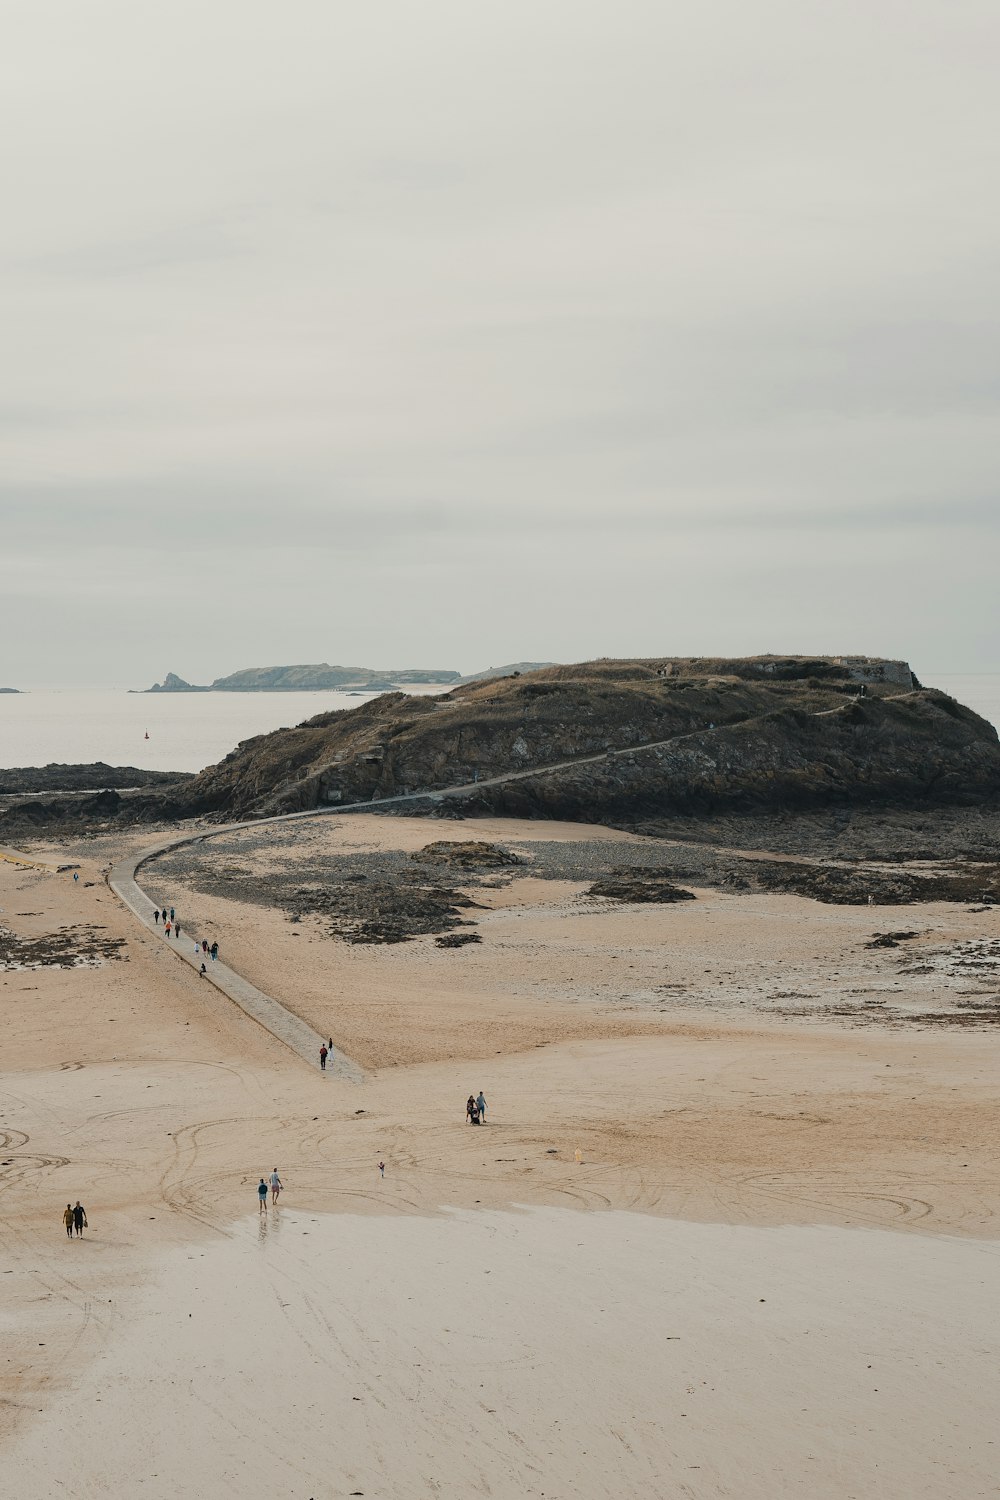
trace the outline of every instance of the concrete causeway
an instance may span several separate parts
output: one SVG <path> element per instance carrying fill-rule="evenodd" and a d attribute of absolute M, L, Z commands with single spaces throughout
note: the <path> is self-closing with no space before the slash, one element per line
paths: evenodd
<path fill-rule="evenodd" d="M 313 1067 L 319 1067 L 319 1049 L 327 1039 L 319 1035 L 303 1020 L 274 997 L 262 991 L 220 959 L 213 960 L 200 949 L 201 935 L 182 925 L 181 938 L 167 938 L 162 927 L 154 922 L 155 905 L 137 883 L 136 874 L 140 865 L 169 849 L 198 841 L 201 835 L 169 841 L 118 862 L 108 876 L 108 885 L 141 923 L 168 945 L 174 956 L 199 972 L 203 962 L 206 970 L 203 982 L 210 983 L 224 994 L 248 1016 Z M 343 1081 L 360 1082 L 363 1076 L 361 1069 L 335 1047 L 327 1061 L 327 1072 Z M 192 948 L 196 940 L 200 944 L 197 952 Z"/>

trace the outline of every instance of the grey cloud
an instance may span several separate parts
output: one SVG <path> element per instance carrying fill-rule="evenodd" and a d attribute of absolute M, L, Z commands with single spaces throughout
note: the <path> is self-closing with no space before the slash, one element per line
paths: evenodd
<path fill-rule="evenodd" d="M 400 639 L 442 661 L 456 633 L 479 660 L 662 648 L 665 632 L 693 649 L 911 648 L 935 631 L 950 664 L 993 665 L 998 652 L 978 590 L 996 545 L 999 209 L 988 187 L 1000 114 L 991 65 L 1000 29 L 993 3 L 838 4 L 694 4 L 437 0 L 359 8 L 306 0 L 289 13 L 261 6 L 97 0 L 54 33 L 39 10 L 20 9 L 0 58 L 0 188 L 5 206 L 0 303 L 7 357 L 0 375 L 0 531 L 9 641 L 14 609 L 36 600 L 42 620 L 17 638 L 26 676 L 57 673 L 68 611 L 87 663 L 110 653 L 143 681 L 144 636 L 123 644 L 109 632 L 107 595 L 153 600 L 210 675 L 237 662 L 208 660 L 242 630 L 248 656 L 398 658 Z"/>

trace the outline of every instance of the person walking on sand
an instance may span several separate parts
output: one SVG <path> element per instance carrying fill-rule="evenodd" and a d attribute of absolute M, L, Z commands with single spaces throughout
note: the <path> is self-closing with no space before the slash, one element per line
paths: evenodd
<path fill-rule="evenodd" d="M 67 1203 L 66 1208 L 62 1216 L 66 1231 L 67 1237 L 73 1238 L 74 1216 L 73 1209 L 70 1203 Z"/>
<path fill-rule="evenodd" d="M 328 1049 L 325 1043 L 322 1043 L 319 1052 L 321 1070 L 325 1072 L 328 1054 Z"/>
<path fill-rule="evenodd" d="M 75 1231 L 77 1237 L 82 1237 L 84 1228 L 89 1226 L 85 1210 L 78 1199 L 73 1209 L 73 1219 Z"/>
<path fill-rule="evenodd" d="M 385 1165 L 384 1160 L 380 1160 L 378 1164 L 378 1168 L 380 1172 L 381 1179 L 384 1180 Z"/>
<path fill-rule="evenodd" d="M 173 922 L 175 917 L 175 909 L 171 906 L 169 914 L 171 922 Z"/>
<path fill-rule="evenodd" d="M 259 1214 L 267 1214 L 267 1196 L 268 1188 L 264 1178 L 262 1176 L 258 1183 Z"/>
<path fill-rule="evenodd" d="M 203 939 L 201 943 L 201 949 L 204 954 L 207 954 L 208 950 L 208 941 Z"/>
<path fill-rule="evenodd" d="M 480 1090 L 478 1097 L 476 1101 L 480 1116 L 481 1122 L 485 1124 L 485 1119 L 487 1106 L 483 1092 Z"/>
<path fill-rule="evenodd" d="M 473 1095 L 470 1094 L 466 1107 L 467 1118 L 469 1123 L 478 1125 L 479 1121 L 478 1116 L 478 1106 Z"/>
<path fill-rule="evenodd" d="M 164 925 L 164 932 L 168 939 L 170 938 L 171 934 L 171 924 L 169 920 L 167 920 Z"/>
<path fill-rule="evenodd" d="M 181 925 L 178 919 L 174 925 L 174 935 L 175 939 L 179 938 L 181 931 Z"/>
<path fill-rule="evenodd" d="M 210 954 L 213 961 L 217 960 L 219 946 L 217 941 L 213 941 L 210 948 Z"/>
<path fill-rule="evenodd" d="M 154 910 L 154 921 L 157 926 L 159 925 L 160 919 L 161 914 L 159 909 Z"/>
<path fill-rule="evenodd" d="M 278 1200 L 278 1196 L 283 1187 L 278 1172 L 277 1167 L 275 1166 L 270 1177 L 270 1185 L 272 1196 L 272 1205 L 276 1205 Z"/>

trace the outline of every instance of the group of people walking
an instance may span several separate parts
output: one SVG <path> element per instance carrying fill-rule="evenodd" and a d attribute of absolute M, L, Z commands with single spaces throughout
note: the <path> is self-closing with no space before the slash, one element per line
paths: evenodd
<path fill-rule="evenodd" d="M 154 922 L 158 927 L 162 919 L 164 933 L 168 938 L 172 936 L 176 938 L 180 936 L 181 926 L 175 915 L 175 909 L 170 906 L 169 911 L 165 908 L 154 910 Z"/>
<path fill-rule="evenodd" d="M 162 922 L 165 936 L 176 940 L 181 934 L 181 922 L 176 916 L 174 907 L 167 907 L 154 909 L 154 923 L 158 928 Z M 200 941 L 194 939 L 194 952 L 196 956 L 200 953 L 213 961 L 217 960 L 219 948 L 218 942 L 214 941 L 210 944 L 204 939 Z M 200 970 L 201 974 L 205 974 L 206 966 L 203 962 Z"/>
<path fill-rule="evenodd" d="M 268 1214 L 268 1197 L 270 1193 L 271 1207 L 276 1206 L 284 1185 L 276 1165 L 268 1178 L 262 1176 L 259 1180 L 257 1190 L 260 1216 Z M 75 1206 L 68 1203 L 62 1216 L 67 1237 L 82 1237 L 84 1228 L 89 1227 L 86 1212 L 78 1199 Z M 482 1089 L 477 1096 L 470 1094 L 466 1107 L 467 1123 L 478 1125 L 485 1123 L 487 1104 Z M 325 1043 L 321 1048 L 321 1067 L 325 1068 L 326 1058 L 333 1046 L 331 1038 L 328 1047 Z M 380 1175 L 384 1180 L 385 1162 L 381 1158 L 377 1165 Z"/>

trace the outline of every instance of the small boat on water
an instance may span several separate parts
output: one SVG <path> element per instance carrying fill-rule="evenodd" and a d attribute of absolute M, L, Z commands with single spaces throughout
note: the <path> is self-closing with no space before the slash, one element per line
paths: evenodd
<path fill-rule="evenodd" d="M 144 735 L 144 739 L 148 741 L 150 738 L 148 731 L 149 730 L 146 730 Z"/>

